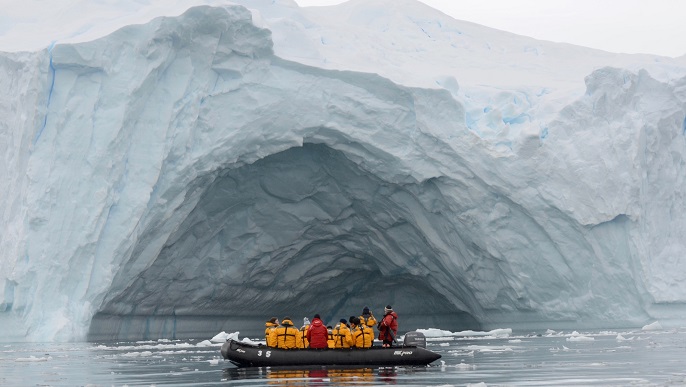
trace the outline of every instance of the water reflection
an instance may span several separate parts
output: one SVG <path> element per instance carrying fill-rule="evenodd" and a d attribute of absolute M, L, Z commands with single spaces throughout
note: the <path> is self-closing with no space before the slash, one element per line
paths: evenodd
<path fill-rule="evenodd" d="M 396 384 L 398 375 L 426 371 L 426 367 L 334 367 L 297 368 L 289 367 L 251 367 L 227 368 L 223 370 L 224 381 L 237 380 L 247 380 L 264 379 L 268 385 L 289 386 L 351 386 L 383 384 Z"/>
<path fill-rule="evenodd" d="M 613 386 L 640 385 L 673 385 L 686 386 L 684 351 L 686 347 L 686 329 L 658 331 L 584 331 L 585 340 L 577 341 L 578 333 L 548 332 L 544 335 L 527 333 L 509 337 L 457 338 L 433 338 L 427 345 L 444 357 L 440 361 L 426 367 L 309 367 L 238 368 L 220 357 L 219 344 L 185 340 L 165 340 L 138 342 L 96 343 L 0 343 L 0 386 L 39 386 L 69 387 L 81 385 L 111 386 L 142 385 L 204 386 L 222 384 L 248 387 L 269 385 L 278 386 L 396 385 L 431 386 L 477 384 L 520 386 L 540 385 Z"/>

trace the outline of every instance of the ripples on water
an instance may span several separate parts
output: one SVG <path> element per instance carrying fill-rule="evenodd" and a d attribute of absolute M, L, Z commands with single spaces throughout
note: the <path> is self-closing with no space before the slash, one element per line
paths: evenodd
<path fill-rule="evenodd" d="M 473 385 L 543 386 L 558 385 L 569 386 L 686 385 L 686 329 L 665 331 L 597 331 L 574 334 L 570 332 L 548 332 L 540 334 L 517 334 L 502 338 L 488 337 L 471 338 L 450 337 L 428 338 L 428 348 L 444 357 L 428 367 L 344 368 L 279 369 L 275 368 L 237 368 L 221 358 L 219 351 L 221 344 L 207 341 L 176 341 L 170 340 L 106 343 L 30 344 L 0 344 L 0 386 L 158 386 L 165 385 L 188 386 L 223 385 L 255 386 L 265 385 L 308 386 L 375 385 L 456 386 Z"/>

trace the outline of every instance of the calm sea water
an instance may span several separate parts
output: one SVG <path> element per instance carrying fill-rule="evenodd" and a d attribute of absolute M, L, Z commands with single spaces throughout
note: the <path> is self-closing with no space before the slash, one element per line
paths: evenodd
<path fill-rule="evenodd" d="M 453 337 L 429 338 L 428 348 L 441 354 L 443 358 L 427 367 L 275 369 L 259 368 L 237 368 L 221 358 L 219 351 L 221 343 L 211 343 L 201 340 L 100 343 L 36 344 L 0 344 L 0 386 L 194 386 L 219 385 L 254 386 L 296 386 L 389 385 L 442 386 L 488 385 L 509 386 L 629 386 L 686 385 L 686 328 L 661 331 L 610 331 L 548 332 L 517 334 L 502 338 L 486 337 Z"/>

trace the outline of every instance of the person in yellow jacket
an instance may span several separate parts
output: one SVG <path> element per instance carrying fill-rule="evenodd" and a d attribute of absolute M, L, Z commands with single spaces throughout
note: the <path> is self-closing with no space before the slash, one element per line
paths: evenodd
<path fill-rule="evenodd" d="M 327 347 L 330 348 L 335 348 L 335 342 L 333 334 L 333 329 L 331 325 L 327 326 L 328 334 Z"/>
<path fill-rule="evenodd" d="M 310 322 L 308 318 L 306 316 L 303 320 L 303 325 L 300 329 L 297 337 L 296 338 L 296 347 L 300 349 L 307 348 L 309 348 L 309 343 L 307 339 L 307 332 L 310 326 Z"/>
<path fill-rule="evenodd" d="M 359 318 L 362 323 L 363 324 L 371 328 L 373 333 L 373 327 L 377 326 L 377 321 L 370 310 L 368 306 L 364 306 L 362 314 Z"/>
<path fill-rule="evenodd" d="M 279 326 L 279 322 L 277 318 L 273 316 L 270 320 L 266 321 L 265 326 L 265 340 L 267 345 L 270 346 L 269 337 L 270 332 Z"/>
<path fill-rule="evenodd" d="M 269 338 L 268 345 L 278 348 L 285 349 L 292 349 L 296 348 L 296 338 L 299 333 L 298 329 L 294 327 L 290 317 L 284 317 L 281 322 L 281 326 L 275 329 L 270 333 Z"/>
<path fill-rule="evenodd" d="M 372 346 L 374 338 L 374 333 L 372 328 L 368 326 L 361 322 L 359 318 L 354 318 L 351 322 L 352 326 L 351 333 L 353 340 L 355 348 L 369 348 Z"/>
<path fill-rule="evenodd" d="M 339 324 L 333 329 L 333 335 L 335 344 L 335 348 L 349 348 L 353 346 L 354 342 L 353 342 L 350 330 L 347 325 L 347 321 L 345 319 L 341 319 Z"/>

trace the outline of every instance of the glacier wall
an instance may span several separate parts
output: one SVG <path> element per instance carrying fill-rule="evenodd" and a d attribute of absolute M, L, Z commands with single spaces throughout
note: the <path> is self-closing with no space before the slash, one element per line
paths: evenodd
<path fill-rule="evenodd" d="M 652 319 L 675 321 L 686 316 L 684 191 L 686 76 L 654 78 L 648 71 L 603 67 L 586 76 L 586 91 L 551 113 L 552 102 L 521 89 L 489 91 L 467 99 L 455 79 L 447 78 L 435 88 L 404 85 L 374 73 L 321 68 L 275 55 L 270 29 L 256 26 L 252 12 L 240 6 L 191 8 L 182 15 L 126 27 L 92 42 L 54 45 L 39 52 L 0 53 L 0 91 L 11 98 L 0 99 L 2 163 L 1 220 L 0 302 L 1 340 L 69 340 L 113 338 L 196 337 L 276 315 L 298 317 L 320 313 L 329 321 L 355 314 L 366 304 L 379 312 L 389 302 L 403 316 L 403 329 L 431 326 L 453 329 L 504 327 L 611 327 L 640 325 Z M 486 136 L 489 131 L 510 130 L 508 135 Z M 498 105 L 478 107 L 485 99 Z"/>

